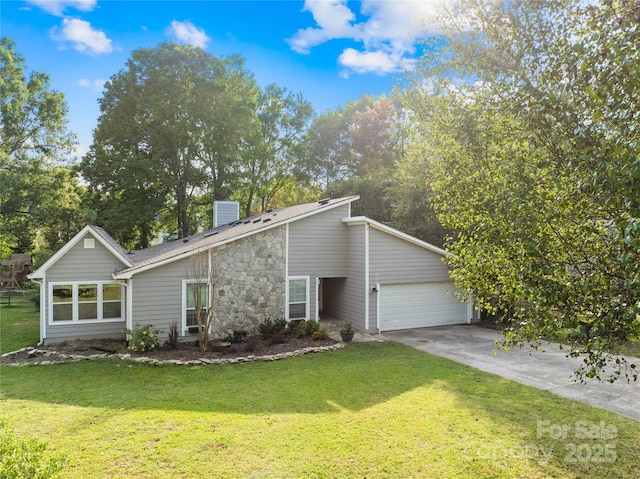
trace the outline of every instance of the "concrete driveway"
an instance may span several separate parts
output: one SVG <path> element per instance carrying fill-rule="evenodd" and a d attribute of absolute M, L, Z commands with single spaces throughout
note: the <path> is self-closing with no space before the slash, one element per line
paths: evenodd
<path fill-rule="evenodd" d="M 576 382 L 571 373 L 582 363 L 579 358 L 565 358 L 566 351 L 561 351 L 556 344 L 549 344 L 545 352 L 534 351 L 529 347 L 512 349 L 508 352 L 500 350 L 493 342 L 502 338 L 501 332 L 472 325 L 460 325 L 387 332 L 382 334 L 386 339 L 396 341 L 429 353 L 447 358 L 525 384 L 598 407 L 640 421 L 640 380 L 632 384 L 622 380 L 612 383 L 590 380 L 586 383 Z M 636 363 L 640 368 L 640 359 L 634 358 Z"/>

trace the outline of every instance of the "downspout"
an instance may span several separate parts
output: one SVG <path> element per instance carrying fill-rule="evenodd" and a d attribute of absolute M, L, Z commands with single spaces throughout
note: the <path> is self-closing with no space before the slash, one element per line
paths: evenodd
<path fill-rule="evenodd" d="M 43 279 L 40 281 L 36 279 L 29 279 L 32 281 L 40 285 L 40 290 L 40 339 L 36 346 L 42 346 L 46 337 L 45 312 L 46 314 L 46 295 L 44 287 L 45 282 L 45 277 L 43 274 Z"/>
<path fill-rule="evenodd" d="M 214 285 L 212 281 L 213 273 L 213 265 L 212 250 L 208 248 L 207 253 L 208 260 L 207 283 L 207 313 L 205 317 L 205 321 L 209 321 L 211 319 L 207 333 L 207 334 L 211 334 L 211 327 L 213 322 L 212 318 L 216 311 L 211 311 L 214 306 L 213 302 L 214 292 Z"/>
<path fill-rule="evenodd" d="M 285 267 L 284 290 L 284 295 L 285 317 L 286 321 L 289 322 L 289 265 L 289 223 L 286 223 L 285 228 Z"/>
<path fill-rule="evenodd" d="M 370 289 L 369 266 L 369 224 L 365 222 L 365 289 L 365 330 L 369 332 L 369 322 L 370 318 L 369 303 Z"/>
<path fill-rule="evenodd" d="M 471 293 L 469 293 L 467 299 L 467 324 L 471 324 L 471 322 L 473 318 L 473 306 L 472 297 Z"/>
<path fill-rule="evenodd" d="M 376 283 L 376 288 L 377 292 L 376 297 L 376 319 L 377 321 L 376 328 L 379 335 L 381 333 L 380 326 L 380 314 L 381 296 L 382 292 L 381 291 L 381 287 L 380 283 Z"/>
<path fill-rule="evenodd" d="M 320 321 L 319 310 L 319 294 L 320 278 L 316 277 L 315 280 L 315 319 L 316 321 Z"/>
<path fill-rule="evenodd" d="M 133 323 L 132 319 L 133 311 L 133 278 L 124 281 L 124 282 L 115 280 L 117 283 L 125 286 L 126 296 L 125 330 L 133 330 Z M 129 340 L 129 334 L 126 335 L 127 340 Z"/>

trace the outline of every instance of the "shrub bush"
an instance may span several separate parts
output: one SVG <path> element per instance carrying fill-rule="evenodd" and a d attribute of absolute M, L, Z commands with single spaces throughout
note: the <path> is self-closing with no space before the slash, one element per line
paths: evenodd
<path fill-rule="evenodd" d="M 133 330 L 126 329 L 126 333 L 131 337 L 129 341 L 129 349 L 135 351 L 140 351 L 142 352 L 158 348 L 161 344 L 157 335 L 163 331 L 157 330 L 152 330 L 153 325 L 149 324 L 142 326 L 136 324 Z"/>
<path fill-rule="evenodd" d="M 284 319 L 279 319 L 275 320 L 269 317 L 264 320 L 258 324 L 258 332 L 260 336 L 264 339 L 270 339 L 282 332 L 285 328 L 288 322 Z"/>
<path fill-rule="evenodd" d="M 45 457 L 46 443 L 33 438 L 18 439 L 12 430 L 8 429 L 5 419 L 0 419 L 0 479 L 17 479 L 22 478 L 45 479 L 54 478 L 65 465 L 66 457 L 60 454 L 56 454 Z"/>
<path fill-rule="evenodd" d="M 303 321 L 299 322 L 298 327 L 298 337 L 306 336 L 310 336 L 320 328 L 318 322 L 315 320 L 309 320 L 307 321 Z"/>
<path fill-rule="evenodd" d="M 328 336 L 325 329 L 324 328 L 320 328 L 311 334 L 313 335 L 311 336 L 313 340 L 325 340 L 329 337 Z"/>

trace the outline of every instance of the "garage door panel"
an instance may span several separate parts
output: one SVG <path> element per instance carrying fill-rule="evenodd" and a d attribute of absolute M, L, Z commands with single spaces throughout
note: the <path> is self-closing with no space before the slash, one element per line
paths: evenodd
<path fill-rule="evenodd" d="M 442 282 L 438 283 L 397 284 L 389 285 L 382 285 L 380 293 L 380 329 L 383 331 L 455 324 L 464 324 L 467 320 L 467 308 L 466 303 L 461 302 L 455 297 L 456 290 L 452 282 Z"/>

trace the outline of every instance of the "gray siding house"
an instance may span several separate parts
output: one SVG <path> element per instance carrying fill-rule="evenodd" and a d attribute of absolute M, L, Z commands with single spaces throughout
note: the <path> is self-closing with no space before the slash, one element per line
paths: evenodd
<path fill-rule="evenodd" d="M 238 329 L 255 331 L 259 322 L 268 317 L 295 320 L 319 319 L 322 313 L 352 323 L 356 329 L 373 332 L 469 322 L 474 314 L 469 302 L 461 302 L 443 260 L 445 251 L 366 217 L 351 217 L 350 212 L 354 196 L 271 210 L 249 218 L 237 219 L 200 234 L 137 251 L 126 251 L 100 227 L 87 226 L 30 277 L 41 284 L 41 341 L 51 343 L 78 338 L 123 338 L 125 329 L 148 324 L 166 331 L 175 322 L 183 339 L 192 339 L 194 323 L 193 283 L 205 283 L 216 292 L 213 335 L 224 336 Z"/>

